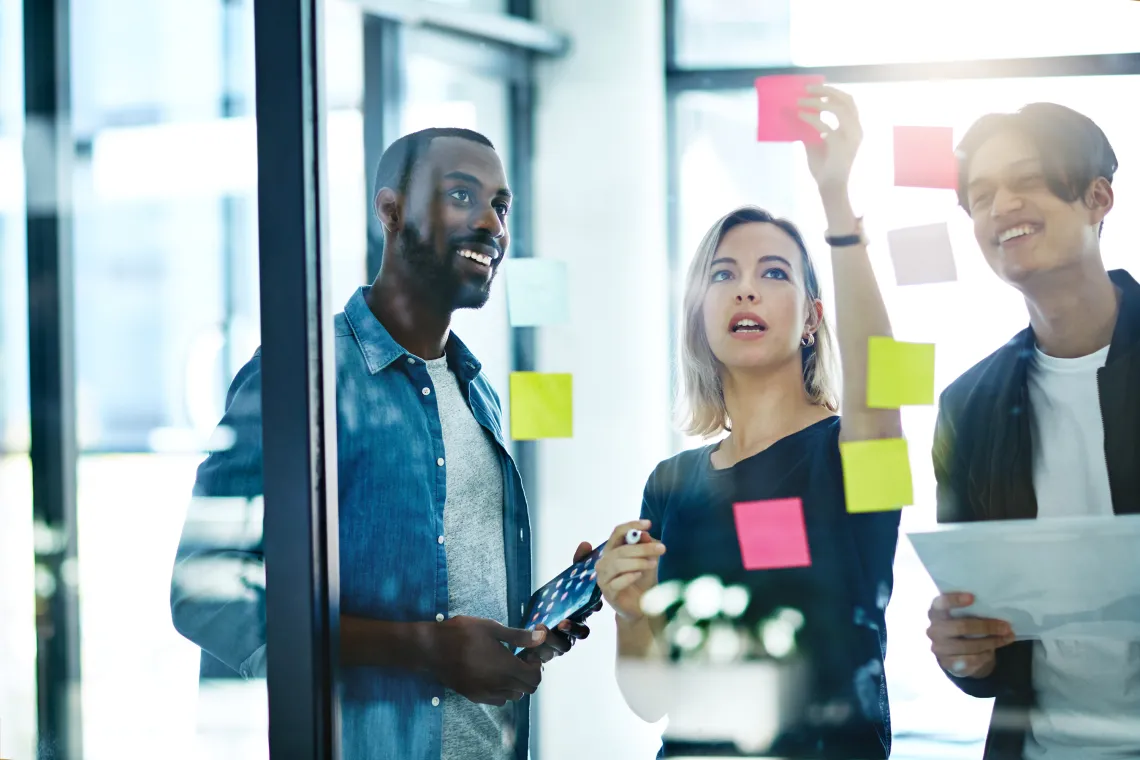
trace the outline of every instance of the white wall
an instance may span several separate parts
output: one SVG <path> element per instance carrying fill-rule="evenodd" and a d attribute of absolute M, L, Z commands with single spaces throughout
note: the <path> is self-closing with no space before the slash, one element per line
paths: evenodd
<path fill-rule="evenodd" d="M 537 255 L 569 263 L 571 319 L 567 326 L 539 328 L 538 370 L 574 374 L 574 439 L 539 443 L 538 492 L 530 494 L 536 526 L 537 586 L 567 567 L 577 542 L 604 540 L 618 522 L 638 518 L 643 484 L 654 466 L 670 453 L 668 310 L 663 33 L 663 3 L 643 0 L 616 3 L 603 0 L 540 0 L 536 4 L 537 21 L 567 32 L 574 41 L 569 57 L 539 66 L 534 205 Z M 614 680 L 615 634 L 613 616 L 607 609 L 591 618 L 593 634 L 568 656 L 547 666 L 537 714 L 541 760 L 566 760 L 583 756 L 653 758 L 662 728 L 643 723 L 626 708 Z"/>

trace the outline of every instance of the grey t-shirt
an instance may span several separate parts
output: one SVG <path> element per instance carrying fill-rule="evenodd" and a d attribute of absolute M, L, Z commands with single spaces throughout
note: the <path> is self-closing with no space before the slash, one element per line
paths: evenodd
<path fill-rule="evenodd" d="M 500 460 L 492 440 L 473 415 L 445 358 L 425 362 L 435 389 L 445 449 L 446 495 L 444 514 L 444 536 L 448 576 L 448 617 L 463 615 L 486 618 L 508 625 L 507 589 L 503 529 L 504 490 Z M 513 753 L 512 702 L 503 707 L 476 704 L 447 689 L 443 700 L 442 760 L 507 760 Z"/>

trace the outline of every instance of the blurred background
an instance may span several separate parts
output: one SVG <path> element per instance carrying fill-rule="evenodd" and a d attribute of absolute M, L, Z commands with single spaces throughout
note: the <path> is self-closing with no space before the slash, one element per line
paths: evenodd
<path fill-rule="evenodd" d="M 1022 300 L 987 269 L 952 193 L 892 187 L 891 126 L 952 125 L 957 136 L 980 114 L 1046 99 L 1080 109 L 1103 128 L 1119 155 L 1118 208 L 1103 230 L 1107 266 L 1136 265 L 1139 152 L 1134 101 L 1140 90 L 1140 3 L 1123 0 L 967 0 L 937 4 L 882 0 L 325 0 L 324 13 L 331 314 L 376 274 L 379 258 L 367 187 L 379 154 L 398 135 L 428 126 L 470 127 L 488 135 L 503 155 L 515 197 L 513 254 L 567 262 L 571 320 L 566 326 L 511 328 L 501 286 L 483 311 L 459 313 L 455 325 L 503 396 L 512 369 L 574 373 L 574 438 L 516 445 L 530 496 L 537 584 L 563 570 L 579 540 L 598 542 L 620 521 L 637 518 L 644 481 L 658 461 L 700 442 L 681 437 L 671 423 L 676 332 L 684 269 L 708 225 L 738 203 L 756 203 L 799 223 L 830 293 L 823 217 L 799 145 L 756 144 L 755 76 L 809 69 L 851 91 L 859 102 L 867 138 L 852 183 L 898 339 L 936 343 L 938 391 L 1027 323 Z M 58 758 L 268 758 L 265 682 L 198 681 L 199 650 L 173 630 L 169 605 L 170 570 L 197 468 L 221 414 L 229 381 L 260 343 L 253 0 L 0 0 L 0 757 L 37 758 L 37 737 L 49 729 L 65 737 Z M 926 610 L 936 590 L 905 539 L 899 541 L 887 666 L 898 758 L 979 758 L 991 704 L 963 696 L 940 674 L 924 636 Z M 592 617 L 593 636 L 548 669 L 535 707 L 534 760 L 592 757 L 653 757 L 663 726 L 643 723 L 627 709 L 615 685 L 613 613 Z M 945 221 L 949 223 L 959 277 L 955 283 L 896 288 L 884 240 L 889 229 Z M 904 410 L 917 502 L 903 513 L 904 531 L 934 525 L 934 484 L 929 455 L 935 408 Z M 35 426 L 51 445 L 29 455 Z"/>

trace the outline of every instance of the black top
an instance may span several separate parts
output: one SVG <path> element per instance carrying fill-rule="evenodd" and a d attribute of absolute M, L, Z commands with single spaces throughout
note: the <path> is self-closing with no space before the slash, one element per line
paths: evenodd
<path fill-rule="evenodd" d="M 938 521 L 944 523 L 1005 519 L 1036 519 L 1038 505 L 1034 494 L 1028 380 L 1036 341 L 1032 328 L 1027 328 L 953 382 L 941 395 L 932 453 L 937 484 Z M 1104 448 L 1114 514 L 1140 514 L 1140 379 L 1140 285 L 1125 270 L 1114 270 L 1108 275 L 1123 294 L 1105 365 L 1096 372 L 1105 434 Z M 986 742 L 984 760 L 1021 760 L 1023 754 L 1030 710 L 1037 704 L 1032 675 L 1033 641 L 1019 641 L 997 650 L 995 670 L 986 678 L 959 678 L 946 674 L 963 692 L 979 698 L 996 698 Z"/>
<path fill-rule="evenodd" d="M 786 757 L 887 758 L 890 745 L 890 722 L 883 662 L 886 644 L 884 612 L 893 587 L 893 565 L 900 515 L 899 511 L 847 514 L 839 449 L 840 417 L 831 417 L 792 434 L 730 468 L 716 471 L 709 460 L 717 445 L 687 451 L 659 464 L 647 482 L 641 516 L 652 521 L 651 534 L 668 548 L 659 565 L 659 581 L 687 581 L 712 573 L 726 584 L 743 584 L 751 590 L 751 603 L 741 622 L 752 627 L 779 606 L 799 609 L 806 619 L 797 641 L 810 670 L 809 704 L 800 720 L 779 737 L 767 753 Z M 811 559 L 810 567 L 745 571 L 735 527 L 733 503 L 794 497 L 801 498 Z M 661 757 L 730 752 L 732 748 L 674 742 L 666 738 Z"/>

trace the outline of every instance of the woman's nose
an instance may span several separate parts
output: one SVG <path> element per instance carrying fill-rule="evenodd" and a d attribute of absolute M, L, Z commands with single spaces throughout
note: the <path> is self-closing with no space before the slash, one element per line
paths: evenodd
<path fill-rule="evenodd" d="M 756 302 L 756 297 L 754 293 L 748 293 L 746 296 L 739 293 L 736 297 L 737 302 L 741 303 L 745 300 L 752 302 Z"/>

